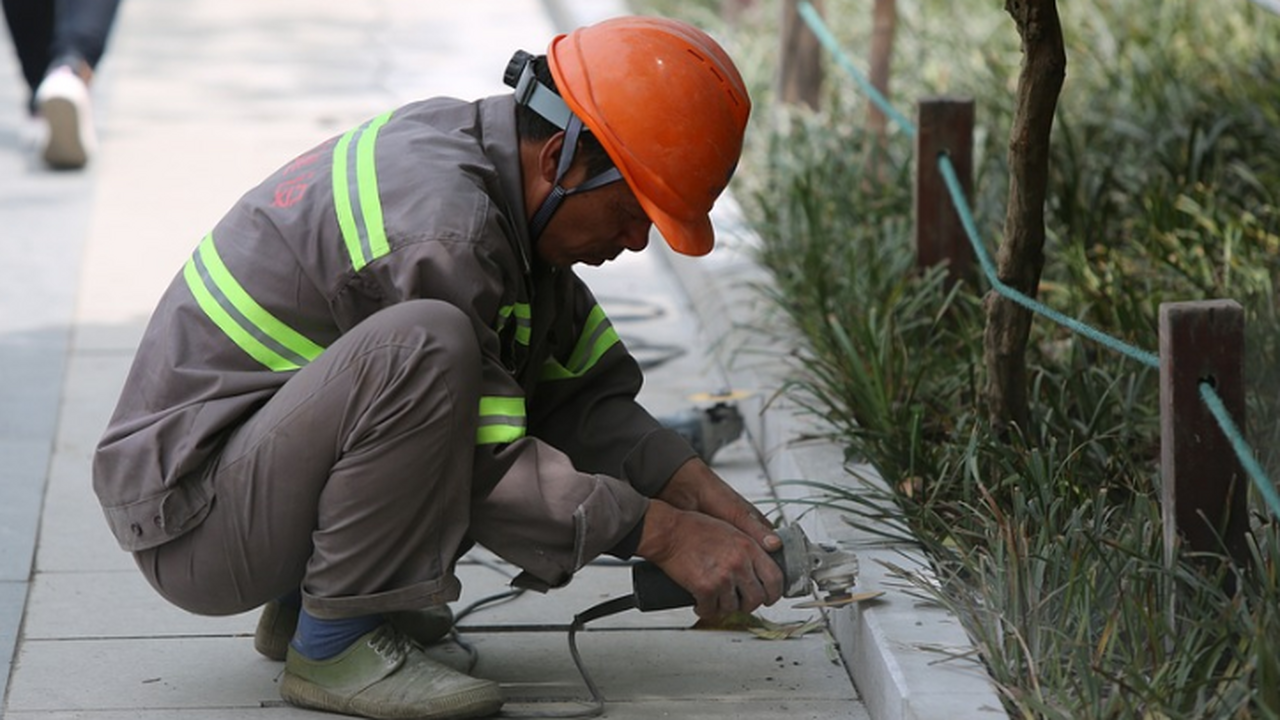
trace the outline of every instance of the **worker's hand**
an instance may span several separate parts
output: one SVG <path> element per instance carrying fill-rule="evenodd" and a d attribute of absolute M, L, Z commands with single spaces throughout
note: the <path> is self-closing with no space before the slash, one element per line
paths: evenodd
<path fill-rule="evenodd" d="M 702 618 L 717 619 L 736 611 L 751 612 L 761 605 L 772 605 L 781 597 L 784 581 L 781 569 L 754 539 L 725 522 L 701 513 L 679 510 L 660 500 L 651 500 L 637 553 L 656 564 L 673 580 L 692 594 L 696 600 L 695 613 Z"/>
<path fill-rule="evenodd" d="M 677 509 L 701 513 L 727 522 L 752 538 L 769 553 L 782 549 L 782 542 L 775 532 L 773 526 L 756 507 L 740 495 L 699 458 L 694 458 L 682 465 L 672 477 L 657 497 Z"/>

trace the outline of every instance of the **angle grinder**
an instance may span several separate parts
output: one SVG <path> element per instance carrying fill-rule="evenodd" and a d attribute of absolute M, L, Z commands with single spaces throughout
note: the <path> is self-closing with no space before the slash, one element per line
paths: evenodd
<path fill-rule="evenodd" d="M 775 531 L 782 541 L 782 548 L 769 554 L 784 574 L 783 598 L 795 598 L 808 595 L 814 585 L 823 595 L 822 603 L 839 604 L 844 598 L 848 598 L 856 582 L 859 568 L 857 557 L 851 552 L 839 549 L 832 545 L 811 543 L 799 525 L 790 525 Z M 632 566 L 634 607 L 644 612 L 692 606 L 696 603 L 693 595 L 675 582 L 653 563 L 645 561 Z"/>

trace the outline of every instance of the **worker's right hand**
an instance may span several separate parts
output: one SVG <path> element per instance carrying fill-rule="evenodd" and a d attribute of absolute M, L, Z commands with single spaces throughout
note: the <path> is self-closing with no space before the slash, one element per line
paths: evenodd
<path fill-rule="evenodd" d="M 695 613 L 701 618 L 718 619 L 736 611 L 751 612 L 761 605 L 772 605 L 781 597 L 784 581 L 781 569 L 753 538 L 726 522 L 701 513 L 679 510 L 660 500 L 651 500 L 637 553 L 657 565 L 673 580 L 692 594 L 696 600 Z"/>

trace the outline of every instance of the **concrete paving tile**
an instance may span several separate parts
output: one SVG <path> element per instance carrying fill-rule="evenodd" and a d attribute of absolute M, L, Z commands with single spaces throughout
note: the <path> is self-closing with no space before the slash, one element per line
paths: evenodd
<path fill-rule="evenodd" d="M 199 709 L 180 709 L 108 711 L 11 711 L 5 716 L 9 720 L 317 720 L 320 715 L 313 711 L 296 708 L 281 703 L 259 708 Z"/>
<path fill-rule="evenodd" d="M 8 708 L 11 713 L 129 710 L 233 709 L 244 711 L 278 703 L 275 684 L 281 665 L 258 658 L 244 639 L 186 638 L 60 641 L 26 641 L 21 648 L 12 677 Z M 621 703 L 696 703 L 700 711 L 706 704 L 740 704 L 737 717 L 765 717 L 748 708 L 764 709 L 797 702 L 851 703 L 855 700 L 842 668 L 827 661 L 820 638 L 773 643 L 743 639 L 731 633 L 600 631 L 583 633 L 578 641 L 589 670 L 607 697 Z M 500 681 L 512 702 L 575 701 L 586 695 L 561 633 L 538 633 L 490 633 L 471 638 L 481 657 L 475 674 Z"/>
<path fill-rule="evenodd" d="M 3 698 L 9 676 L 21 625 L 29 583 L 16 581 L 0 581 L 0 674 L 0 698 Z"/>
<path fill-rule="evenodd" d="M 36 556 L 36 567 L 43 572 L 122 570 L 135 568 L 131 555 L 121 550 L 111 533 L 92 488 L 91 473 L 91 458 L 86 451 L 56 453 L 50 466 L 40 541 Z"/>
<path fill-rule="evenodd" d="M 782 699 L 853 700 L 857 699 L 843 666 L 828 659 L 825 640 L 820 634 L 787 641 L 763 641 L 744 633 L 709 631 L 617 630 L 589 631 L 578 634 L 577 643 L 586 668 L 606 698 L 622 701 L 678 700 L 689 701 L 748 701 Z M 474 643 L 480 658 L 474 674 L 501 682 L 512 701 L 575 701 L 587 695 L 568 650 L 564 632 L 509 632 L 463 636 Z"/>
<path fill-rule="evenodd" d="M 611 720 L 651 720 L 655 718 L 669 718 L 681 720 L 830 720 L 837 717 L 843 720 L 869 720 L 867 713 L 859 703 L 847 701 L 824 701 L 785 699 L 755 699 L 748 701 L 718 699 L 712 700 L 670 701 L 655 699 L 647 699 L 639 702 L 606 702 L 606 716 Z M 518 714 L 521 709 L 513 704 L 507 711 Z"/>
<path fill-rule="evenodd" d="M 0 293 L 0 306 L 6 310 L 0 317 L 0 335 L 21 331 L 42 331 L 52 328 L 65 332 L 70 324 L 76 288 L 79 252 L 83 242 L 93 184 L 91 174 L 45 172 L 29 167 L 10 167 L 11 172 L 0 174 L 0 214 L 5 220 L 3 257 L 9 271 Z M 18 160 L 24 163 L 35 158 L 24 150 L 19 155 L 0 148 L 0 167 Z"/>
<path fill-rule="evenodd" d="M 13 439 L 0 435 L 0 540 L 0 581 L 27 581 L 30 577 L 40 513 L 44 495 L 45 476 L 48 468 L 51 438 L 37 439 Z"/>
<path fill-rule="evenodd" d="M 39 339 L 31 341 L 11 335 L 0 337 L 0 375 L 5 379 L 0 385 L 0 436 L 10 440 L 47 440 L 52 434 L 57 421 L 58 395 L 64 374 L 64 357 L 67 346 L 68 331 L 42 330 Z"/>
<path fill-rule="evenodd" d="M 210 617 L 191 614 L 168 603 L 151 588 L 137 568 L 110 572 L 38 573 L 32 583 L 24 634 L 25 641 L 157 637 L 243 637 L 246 646 L 256 627 L 257 612 L 221 617 Z"/>
<path fill-rule="evenodd" d="M 782 700 L 741 702 L 728 701 L 698 702 L 654 701 L 641 702 L 608 702 L 605 715 L 612 720 L 653 720 L 657 718 L 671 718 L 677 720 L 736 720 L 743 717 L 758 720 L 829 720 L 834 717 L 849 720 L 867 720 L 868 716 L 860 706 L 841 701 Z M 281 704 L 264 708 L 131 710 L 127 711 L 36 711 L 10 712 L 6 717 L 10 720 L 316 720 L 323 715 Z M 579 709 L 579 705 L 539 704 L 532 706 L 521 706 L 512 702 L 504 711 L 516 716 L 524 710 Z"/>
<path fill-rule="evenodd" d="M 120 549 L 111 535 L 92 487 L 92 454 L 116 402 L 120 386 L 131 362 L 131 357 L 118 352 L 75 352 L 69 361 L 55 451 L 48 470 L 49 475 L 42 537 L 37 557 L 37 566 L 45 572 L 87 571 L 135 569 L 131 557 Z"/>
<path fill-rule="evenodd" d="M 122 385 L 132 363 L 132 352 L 84 352 L 77 348 L 68 358 L 66 377 L 62 390 L 61 414 L 58 426 L 56 452 L 81 459 L 90 458 L 115 408 Z"/>
<path fill-rule="evenodd" d="M 73 340 L 74 352 L 116 353 L 131 360 L 143 335 L 149 315 L 139 312 L 129 321 L 113 323 L 82 323 L 77 326 Z M 119 386 L 114 388 L 118 394 Z"/>
<path fill-rule="evenodd" d="M 224 708 L 253 709 L 278 700 L 276 678 L 283 666 L 257 656 L 249 642 L 239 638 L 194 638 L 142 639 L 25 641 L 20 648 L 11 677 L 7 709 L 11 712 L 34 711 L 66 711 L 194 709 Z"/>

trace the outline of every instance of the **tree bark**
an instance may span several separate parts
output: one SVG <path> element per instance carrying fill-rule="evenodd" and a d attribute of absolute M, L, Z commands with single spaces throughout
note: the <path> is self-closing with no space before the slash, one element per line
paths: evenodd
<path fill-rule="evenodd" d="M 731 25 L 737 24 L 741 17 L 755 5 L 755 0 L 721 0 L 721 14 L 723 19 Z"/>
<path fill-rule="evenodd" d="M 875 0 L 873 14 L 869 75 L 870 82 L 886 99 L 890 98 L 889 86 L 892 55 L 896 25 L 896 0 Z M 883 144 L 888 119 L 876 103 L 869 103 L 869 113 L 868 122 L 869 128 L 877 137 L 879 144 Z"/>
<path fill-rule="evenodd" d="M 1022 41 L 1023 61 L 1017 87 L 1017 95 L 1008 153 L 1010 185 L 1003 240 L 997 256 L 997 274 L 1002 282 L 1034 298 L 1044 264 L 1044 208 L 1047 189 L 1050 133 L 1057 101 L 1065 78 L 1066 58 L 1056 0 L 1006 0 L 1006 11 L 1013 17 Z M 986 298 L 987 322 L 983 346 L 988 375 L 986 393 L 988 412 L 993 423 L 1006 427 L 1013 422 L 1025 429 L 1029 420 L 1027 392 L 1026 349 L 1032 317 L 1029 311 L 993 291 Z"/>
<path fill-rule="evenodd" d="M 896 0 L 875 0 L 873 12 L 873 27 L 870 45 L 869 81 L 886 99 L 890 99 L 890 81 L 892 56 L 896 24 Z M 884 182 L 885 169 L 881 160 L 887 149 L 887 117 L 876 103 L 868 102 L 868 129 L 874 140 L 868 146 L 867 175 L 879 182 Z"/>
<path fill-rule="evenodd" d="M 782 14 L 781 55 L 778 83 L 778 96 L 782 103 L 792 105 L 803 104 L 813 110 L 818 110 L 820 102 L 820 93 L 823 76 L 821 61 L 822 48 L 818 40 L 798 13 L 799 0 L 784 0 L 781 10 Z M 823 0 L 811 0 L 811 4 L 820 15 L 823 11 Z"/>

